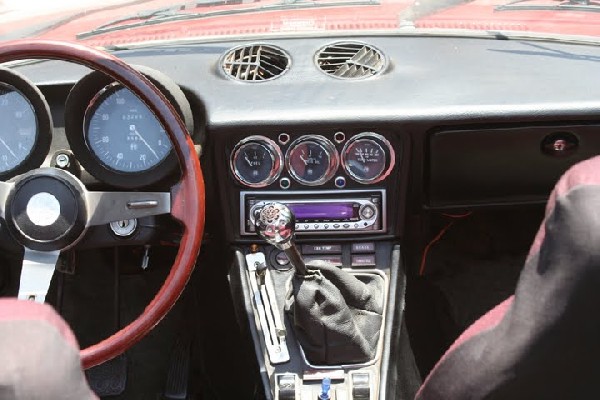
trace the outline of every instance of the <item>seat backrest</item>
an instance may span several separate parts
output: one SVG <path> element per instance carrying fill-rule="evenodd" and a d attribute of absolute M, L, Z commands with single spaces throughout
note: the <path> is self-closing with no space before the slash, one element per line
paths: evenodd
<path fill-rule="evenodd" d="M 0 304 L 0 400 L 77 400 L 98 399 L 90 389 L 82 371 L 78 344 L 72 332 L 66 323 L 50 306 L 13 299 L 1 299 Z"/>
<path fill-rule="evenodd" d="M 579 399 L 600 398 L 600 380 L 597 375 L 600 364 L 600 319 L 596 314 L 600 301 L 600 156 L 575 165 L 563 175 L 553 190 L 546 208 L 546 216 L 535 239 L 521 274 L 514 297 L 502 303 L 471 326 L 452 346 L 434 368 L 417 394 L 417 399 L 462 399 Z"/>

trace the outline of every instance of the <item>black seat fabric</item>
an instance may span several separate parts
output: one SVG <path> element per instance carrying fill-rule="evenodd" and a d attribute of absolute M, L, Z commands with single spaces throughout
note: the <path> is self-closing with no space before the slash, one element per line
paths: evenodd
<path fill-rule="evenodd" d="M 2 299 L 0 303 L 0 399 L 5 400 L 91 400 L 97 398 L 88 385 L 82 370 L 78 344 L 72 332 L 68 326 L 50 306 L 12 299 Z"/>
<path fill-rule="evenodd" d="M 577 164 L 565 173 L 554 188 L 546 208 L 546 216 L 535 239 L 520 277 L 514 298 L 508 299 L 476 322 L 458 339 L 433 369 L 416 396 L 419 400 L 490 399 L 579 399 L 600 398 L 600 316 L 596 313 L 600 305 L 600 156 Z"/>

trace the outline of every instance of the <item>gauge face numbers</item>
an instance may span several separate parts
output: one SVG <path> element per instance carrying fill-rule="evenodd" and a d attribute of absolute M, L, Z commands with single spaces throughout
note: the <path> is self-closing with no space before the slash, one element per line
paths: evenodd
<path fill-rule="evenodd" d="M 147 171 L 155 167 L 165 160 L 172 150 L 172 145 L 164 129 L 155 116 L 139 98 L 129 90 L 117 85 L 111 85 L 95 98 L 86 115 L 84 127 L 86 127 L 85 136 L 86 144 L 96 158 L 107 168 L 123 173 L 138 173 Z"/>
<path fill-rule="evenodd" d="M 328 181 L 333 175 L 339 164 L 338 155 L 336 150 L 332 143 L 323 137 L 315 136 L 304 136 L 293 142 L 289 149 L 286 157 L 287 167 L 290 174 L 296 181 L 311 186 L 320 185 Z"/>
<path fill-rule="evenodd" d="M 360 183 L 375 183 L 385 178 L 393 166 L 393 152 L 390 144 L 383 136 L 373 133 L 364 133 L 351 138 L 346 144 L 342 152 L 342 164 L 345 171 L 351 178 Z M 388 152 L 392 157 L 390 157 L 392 161 L 388 164 Z"/>
<path fill-rule="evenodd" d="M 19 91 L 10 85 L 0 84 L 0 120 L 2 124 L 0 131 L 0 173 L 6 173 L 18 167 L 29 158 L 35 148 L 38 134 L 38 127 L 37 120 L 34 108 L 27 98 Z"/>
<path fill-rule="evenodd" d="M 265 137 L 259 136 L 251 136 L 237 144 L 232 154 L 231 165 L 232 172 L 238 181 L 247 186 L 252 187 L 264 187 L 274 182 L 280 175 L 282 168 L 282 158 L 281 151 L 275 142 Z"/>

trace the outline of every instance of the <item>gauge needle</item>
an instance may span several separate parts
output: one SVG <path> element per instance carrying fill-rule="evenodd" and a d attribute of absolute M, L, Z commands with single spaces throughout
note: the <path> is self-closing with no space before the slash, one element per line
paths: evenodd
<path fill-rule="evenodd" d="M 9 151 L 14 158 L 19 159 L 13 151 L 1 137 L 0 140 L 0 141 L 5 148 Z"/>
<path fill-rule="evenodd" d="M 139 132 L 138 132 L 137 129 L 133 130 L 134 133 L 144 144 L 153 154 L 157 159 L 161 159 L 160 158 L 155 151 L 146 141 Z"/>
<path fill-rule="evenodd" d="M 250 166 L 252 167 L 253 165 L 247 154 L 244 154 L 244 157 L 247 162 L 249 165 Z"/>

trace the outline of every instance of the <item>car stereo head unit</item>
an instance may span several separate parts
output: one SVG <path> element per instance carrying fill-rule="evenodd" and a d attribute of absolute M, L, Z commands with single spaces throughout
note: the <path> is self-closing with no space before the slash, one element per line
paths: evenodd
<path fill-rule="evenodd" d="M 361 233 L 370 234 L 384 232 L 386 228 L 385 190 L 372 190 L 370 191 L 319 191 L 261 192 L 241 192 L 240 197 L 240 235 L 255 235 L 255 229 L 254 222 L 256 213 L 266 204 L 270 202 L 278 202 L 286 205 L 294 213 L 296 220 L 296 234 L 354 234 Z"/>

